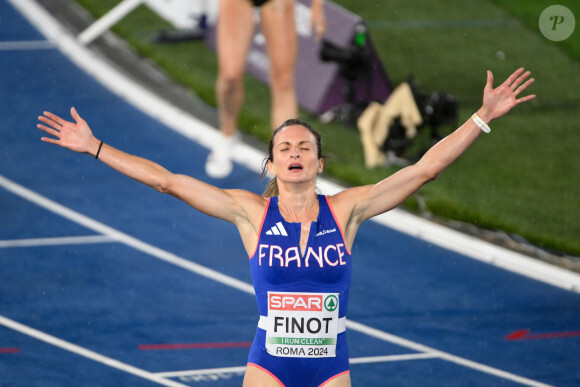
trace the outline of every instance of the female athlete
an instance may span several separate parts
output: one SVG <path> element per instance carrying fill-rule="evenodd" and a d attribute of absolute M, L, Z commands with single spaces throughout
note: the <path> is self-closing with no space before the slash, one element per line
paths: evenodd
<path fill-rule="evenodd" d="M 502 116 L 519 104 L 533 99 L 535 94 L 517 98 L 534 80 L 529 78 L 530 72 L 520 68 L 496 89 L 492 88 L 493 76 L 488 70 L 481 109 L 454 132 L 435 145 L 415 164 L 402 169 L 376 184 L 346 189 L 333 196 L 316 195 L 316 176 L 323 171 L 320 136 L 306 123 L 296 120 L 288 120 L 273 133 L 265 168 L 274 176 L 264 196 L 238 189 L 221 189 L 188 176 L 172 173 L 156 163 L 123 152 L 98 140 L 73 107 L 70 111 L 75 122 L 70 122 L 46 111 L 37 127 L 52 137 L 42 137 L 42 141 L 92 155 L 125 175 L 164 193 L 177 197 L 201 212 L 230 222 L 237 226 L 248 255 L 260 314 L 260 320 L 249 356 L 244 386 L 350 386 L 348 355 L 344 324 L 350 283 L 351 248 L 360 224 L 366 220 L 396 207 L 426 183 L 436 178 L 473 143 L 490 122 Z"/>

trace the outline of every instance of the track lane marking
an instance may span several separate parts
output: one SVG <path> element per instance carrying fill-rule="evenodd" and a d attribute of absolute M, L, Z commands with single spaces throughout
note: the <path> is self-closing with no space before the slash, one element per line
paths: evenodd
<path fill-rule="evenodd" d="M 185 343 L 163 344 L 143 344 L 137 346 L 139 350 L 175 350 L 198 349 L 207 349 L 230 348 L 248 348 L 252 346 L 252 342 L 214 342 L 212 343 Z"/>
<path fill-rule="evenodd" d="M 112 367 L 159 384 L 171 387 L 184 387 L 186 385 L 166 379 L 163 377 L 138 368 L 111 358 L 69 342 L 35 329 L 0 315 L 0 324 L 6 327 L 16 331 L 65 350 L 95 361 L 102 364 Z"/>
<path fill-rule="evenodd" d="M 96 54 L 85 47 L 56 21 L 47 11 L 32 0 L 7 0 L 73 63 L 115 94 L 147 115 L 165 125 L 170 129 L 199 144 L 211 149 L 222 140 L 219 131 L 188 113 L 174 106 L 124 75 Z M 371 218 L 374 222 L 473 259 L 568 290 L 580 293 L 580 274 L 560 268 L 445 227 L 396 208 L 387 213 Z M 233 150 L 233 160 L 259 175 L 265 154 L 241 142 Z M 330 195 L 340 191 L 345 188 L 322 178 L 317 183 L 320 190 Z"/>
<path fill-rule="evenodd" d="M 389 217 L 390 222 L 382 223 L 392 228 L 417 237 L 424 240 L 429 240 L 428 234 L 432 236 L 432 243 L 446 247 L 453 251 L 458 251 L 467 256 L 487 262 L 569 290 L 580 292 L 578 277 L 561 270 L 551 270 L 549 265 L 540 265 L 539 269 L 535 268 L 535 263 L 530 264 L 529 259 L 520 260 L 520 254 L 502 253 L 502 248 L 494 248 L 490 246 L 480 253 L 480 249 L 461 240 L 460 244 L 453 236 L 453 233 L 447 235 L 448 243 L 442 245 L 438 233 L 432 234 L 418 224 L 427 223 L 422 221 L 414 222 L 397 222 L 396 211 L 392 211 Z M 102 77 L 107 77 L 109 72 L 105 71 L 105 75 L 97 76 L 99 63 L 93 66 L 93 62 L 100 62 L 95 55 L 87 54 L 95 61 L 84 61 L 92 63 L 87 66 L 80 63 L 85 53 L 69 38 L 59 39 L 65 35 L 51 17 L 34 2 L 29 0 L 9 0 L 21 13 L 34 20 L 34 24 L 45 33 L 49 33 L 62 51 L 68 55 L 73 62 L 109 87 L 110 83 L 104 82 Z M 176 121 L 191 123 L 183 112 L 170 108 L 167 113 L 164 108 L 164 113 L 160 113 L 156 118 L 173 129 L 182 133 L 187 137 L 200 139 L 200 133 L 194 134 L 185 130 L 176 129 Z M 134 102 L 135 98 L 126 97 L 131 93 L 122 90 L 126 87 L 124 83 L 112 89 L 121 96 L 146 112 L 159 109 L 151 109 L 150 101 L 138 93 L 143 101 L 141 104 Z M 214 141 L 217 135 L 211 133 L 205 137 L 209 140 L 198 141 L 203 144 Z M 242 164 L 247 165 L 249 158 Z M 403 224 L 402 230 L 397 224 Z M 549 271 L 549 276 L 542 272 Z M 471 238 L 466 238 L 468 243 Z M 474 250 L 479 252 L 474 255 Z M 464 246 L 458 249 L 456 246 Z M 115 81 L 119 78 L 113 77 Z"/>
<path fill-rule="evenodd" d="M 13 193 L 25 199 L 62 217 L 71 221 L 133 248 L 146 254 L 193 272 L 242 291 L 249 294 L 254 295 L 253 287 L 247 283 L 228 276 L 216 271 L 156 247 L 130 236 L 102 223 L 68 208 L 18 184 L 0 175 L 0 186 Z"/>
<path fill-rule="evenodd" d="M 437 358 L 439 357 L 437 353 L 418 353 L 414 354 L 389 355 L 381 356 L 361 357 L 348 359 L 350 364 L 363 364 L 374 363 L 393 362 L 398 361 L 419 360 Z"/>
<path fill-rule="evenodd" d="M 23 51 L 46 50 L 50 50 L 58 48 L 53 43 L 47 40 L 36 40 L 34 41 L 0 41 L 0 51 Z"/>
<path fill-rule="evenodd" d="M 236 367 L 228 367 L 207 369 L 191 370 L 180 371 L 164 372 L 155 373 L 155 375 L 168 378 L 183 377 L 188 376 L 209 375 L 213 374 L 236 373 L 245 373 L 246 366 L 240 366 Z"/>
<path fill-rule="evenodd" d="M 13 347 L 11 348 L 0 348 L 0 354 L 11 354 L 20 353 L 20 348 L 17 348 Z"/>
<path fill-rule="evenodd" d="M 27 239 L 5 240 L 0 240 L 0 248 L 28 247 L 43 246 L 52 246 L 69 245 L 86 244 L 109 243 L 117 242 L 115 239 L 105 235 L 95 235 L 93 236 L 60 237 L 46 238 L 33 238 Z"/>
<path fill-rule="evenodd" d="M 35 204 L 94 231 L 111 237 L 122 243 L 146 254 L 175 265 L 205 277 L 255 296 L 252 285 L 221 273 L 217 271 L 188 260 L 149 244 L 68 208 L 12 181 L 0 174 L 0 186 L 13 193 Z M 419 352 L 436 354 L 441 358 L 460 365 L 526 385 L 537 387 L 544 387 L 548 385 L 457 356 L 437 350 L 365 325 L 348 319 L 346 323 L 347 328 L 387 342 L 393 343 Z"/>
<path fill-rule="evenodd" d="M 421 360 L 438 358 L 439 356 L 435 353 L 416 353 L 412 354 L 388 355 L 352 358 L 348 359 L 350 364 L 361 364 L 378 363 L 402 361 Z M 239 366 L 235 367 L 229 367 L 206 369 L 165 372 L 154 373 L 157 375 L 169 378 L 195 376 L 214 375 L 218 374 L 237 373 L 245 372 L 247 366 Z"/>
<path fill-rule="evenodd" d="M 576 337 L 580 337 L 580 331 L 551 332 L 545 333 L 538 333 L 532 334 L 530 329 L 524 329 L 513 332 L 504 338 L 509 341 L 526 340 L 548 339 L 565 338 Z"/>

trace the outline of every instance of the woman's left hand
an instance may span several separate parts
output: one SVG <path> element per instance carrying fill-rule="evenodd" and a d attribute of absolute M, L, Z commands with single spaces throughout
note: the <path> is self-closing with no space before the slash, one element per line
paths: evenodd
<path fill-rule="evenodd" d="M 493 74 L 488 69 L 487 76 L 487 82 L 484 90 L 483 105 L 478 113 L 483 120 L 488 123 L 493 120 L 501 117 L 507 113 L 517 105 L 535 98 L 534 94 L 518 98 L 516 97 L 534 82 L 534 78 L 527 79 L 531 73 L 529 70 L 524 72 L 524 68 L 519 68 L 503 83 L 495 89 L 493 87 Z"/>

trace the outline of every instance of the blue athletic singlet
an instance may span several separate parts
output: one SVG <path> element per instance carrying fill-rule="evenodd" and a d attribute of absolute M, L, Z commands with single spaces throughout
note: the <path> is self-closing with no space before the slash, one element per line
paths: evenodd
<path fill-rule="evenodd" d="M 256 250 L 249 260 L 260 317 L 260 322 L 249 354 L 248 365 L 260 368 L 274 377 L 284 386 L 319 386 L 339 375 L 349 372 L 348 353 L 344 323 L 346 314 L 351 276 L 351 255 L 345 245 L 342 231 L 325 196 L 318 194 L 319 210 L 317 221 L 311 224 L 306 251 L 302 254 L 299 244 L 302 224 L 286 222 L 280 214 L 277 197 L 270 198 L 263 218 Z"/>

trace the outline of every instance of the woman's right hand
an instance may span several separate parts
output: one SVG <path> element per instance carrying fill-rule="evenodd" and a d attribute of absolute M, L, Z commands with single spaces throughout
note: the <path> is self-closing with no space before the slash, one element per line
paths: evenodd
<path fill-rule="evenodd" d="M 75 123 L 67 121 L 52 113 L 44 111 L 42 116 L 38 117 L 39 121 L 47 125 L 37 124 L 37 128 L 54 137 L 41 137 L 42 141 L 58 145 L 65 148 L 70 149 L 76 152 L 85 153 L 95 155 L 101 142 L 94 137 L 90 128 L 84 119 L 81 118 L 74 107 L 71 110 L 71 115 L 75 121 Z"/>

